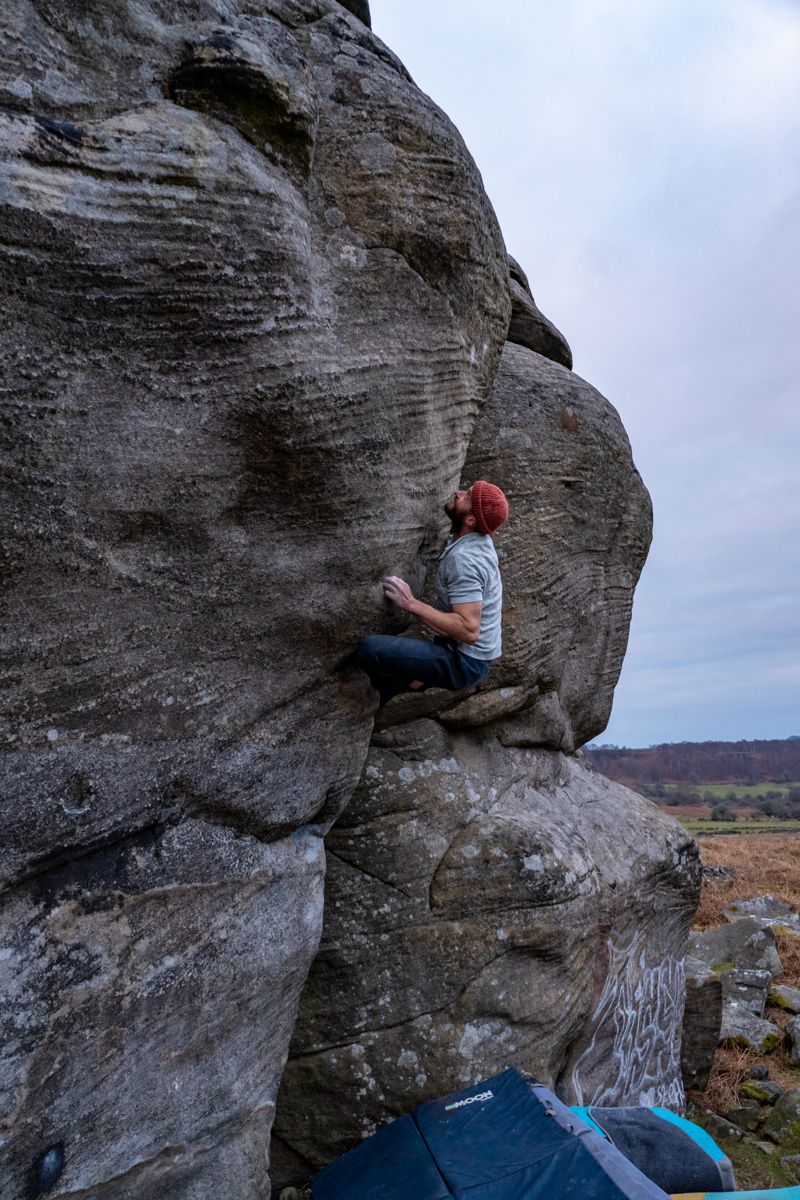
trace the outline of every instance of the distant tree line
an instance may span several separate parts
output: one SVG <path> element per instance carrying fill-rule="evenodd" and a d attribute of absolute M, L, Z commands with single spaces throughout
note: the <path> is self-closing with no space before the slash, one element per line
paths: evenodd
<path fill-rule="evenodd" d="M 702 784 L 724 784 L 743 785 L 800 782 L 800 735 L 784 739 L 729 742 L 669 743 L 642 749 L 631 749 L 609 745 L 585 747 L 586 757 L 597 770 L 608 777 L 643 792 L 646 786 L 666 783 L 685 784 L 692 793 Z M 766 803 L 768 789 L 763 792 Z"/>

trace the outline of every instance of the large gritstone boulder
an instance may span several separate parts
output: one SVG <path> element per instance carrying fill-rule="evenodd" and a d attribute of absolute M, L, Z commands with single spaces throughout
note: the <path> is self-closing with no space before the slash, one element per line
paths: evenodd
<path fill-rule="evenodd" d="M 368 28 L 368 5 L 322 0 L 209 1 L 85 0 L 80 5 L 21 0 L 7 13 L 0 51 L 4 458 L 8 479 L 2 523 L 5 750 L 2 941 L 3 1196 L 47 1186 L 49 1196 L 202 1198 L 267 1196 L 267 1143 L 275 1095 L 300 990 L 322 927 L 322 834 L 350 796 L 365 757 L 375 701 L 364 677 L 345 664 L 361 633 L 385 627 L 379 578 L 392 570 L 419 584 L 439 533 L 438 505 L 457 484 L 476 417 L 494 376 L 511 313 L 506 252 L 478 173 L 455 129 Z"/>
<path fill-rule="evenodd" d="M 696 845 L 683 828 L 640 797 L 557 752 L 502 747 L 490 730 L 448 732 L 432 720 L 422 720 L 377 734 L 362 781 L 349 808 L 329 834 L 326 916 L 321 950 L 309 978 L 279 1099 L 274 1138 L 276 1179 L 297 1180 L 348 1148 L 360 1136 L 426 1098 L 468 1084 L 510 1064 L 531 1072 L 572 1102 L 681 1105 L 679 1040 L 683 1006 L 683 948 L 699 891 L 700 865 Z"/>

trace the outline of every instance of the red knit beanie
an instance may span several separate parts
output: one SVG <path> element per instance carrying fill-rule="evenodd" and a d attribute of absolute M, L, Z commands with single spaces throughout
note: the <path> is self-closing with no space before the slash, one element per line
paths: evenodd
<path fill-rule="evenodd" d="M 500 488 L 483 480 L 479 480 L 472 484 L 472 506 L 478 529 L 484 534 L 490 534 L 500 527 L 508 517 L 509 507 L 505 496 Z"/>

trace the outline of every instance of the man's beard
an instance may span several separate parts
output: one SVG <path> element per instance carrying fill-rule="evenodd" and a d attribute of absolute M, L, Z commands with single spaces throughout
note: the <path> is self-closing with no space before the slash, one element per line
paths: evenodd
<path fill-rule="evenodd" d="M 451 534 L 456 535 L 460 533 L 463 525 L 464 515 L 456 512 L 456 501 L 452 498 L 445 502 L 443 508 L 451 523 Z"/>

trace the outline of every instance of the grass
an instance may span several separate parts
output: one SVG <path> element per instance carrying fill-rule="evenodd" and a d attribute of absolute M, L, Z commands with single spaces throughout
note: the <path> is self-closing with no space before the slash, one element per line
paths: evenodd
<path fill-rule="evenodd" d="M 707 795 L 712 796 L 716 799 L 725 800 L 732 792 L 739 799 L 745 800 L 756 795 L 762 795 L 768 792 L 776 792 L 783 796 L 792 790 L 800 787 L 800 782 L 763 782 L 749 785 L 740 785 L 723 783 L 719 784 L 682 784 L 668 783 L 663 785 L 667 793 L 680 789 L 696 791 L 700 796 Z"/>
<path fill-rule="evenodd" d="M 724 1148 L 732 1162 L 738 1190 L 745 1190 L 767 1188 L 779 1188 L 797 1185 L 797 1178 L 794 1172 L 782 1166 L 780 1153 L 777 1147 L 774 1153 L 768 1155 L 756 1145 L 743 1141 L 738 1143 L 726 1143 Z M 735 1192 L 731 1199 L 735 1200 Z"/>
<path fill-rule="evenodd" d="M 704 865 L 732 867 L 735 873 L 731 883 L 724 885 L 712 880 L 704 882 L 700 902 L 695 919 L 695 926 L 704 929 L 724 923 L 723 909 L 734 900 L 748 899 L 766 893 L 800 911 L 800 835 L 789 833 L 756 833 L 748 826 L 741 837 L 718 836 L 704 836 L 699 840 Z M 778 934 L 782 953 L 791 952 L 791 980 L 789 962 L 784 962 L 785 976 L 783 982 L 800 983 L 800 957 L 800 950 L 795 949 L 795 941 Z"/>
<path fill-rule="evenodd" d="M 691 1093 L 705 1107 L 722 1115 L 739 1104 L 739 1087 L 749 1075 L 750 1068 L 760 1059 L 755 1053 L 738 1047 L 721 1048 L 717 1051 L 710 1075 L 708 1085 L 703 1093 Z"/>
<path fill-rule="evenodd" d="M 688 831 L 696 835 L 708 834 L 741 835 L 755 835 L 760 836 L 770 833 L 786 834 L 800 832 L 800 820 L 765 819 L 756 821 L 715 821 L 701 818 L 695 819 L 675 814 Z"/>

